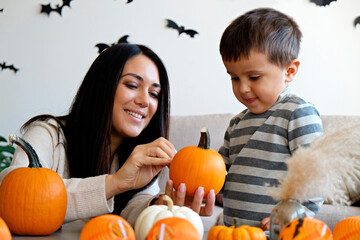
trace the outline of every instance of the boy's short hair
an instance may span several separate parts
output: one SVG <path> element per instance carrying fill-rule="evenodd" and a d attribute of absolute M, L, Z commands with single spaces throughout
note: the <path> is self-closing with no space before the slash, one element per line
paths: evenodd
<path fill-rule="evenodd" d="M 302 34 L 296 22 L 290 17 L 280 12 L 270 8 L 259 8 L 250 11 L 238 17 L 225 29 L 220 42 L 220 52 L 224 61 L 236 61 L 243 57 L 248 57 L 251 50 L 258 51 L 267 55 L 270 62 L 279 66 L 284 67 L 293 60 L 297 58 L 299 53 Z"/>

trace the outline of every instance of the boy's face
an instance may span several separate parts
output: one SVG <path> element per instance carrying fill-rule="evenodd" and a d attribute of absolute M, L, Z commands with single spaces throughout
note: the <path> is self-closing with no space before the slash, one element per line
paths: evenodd
<path fill-rule="evenodd" d="M 266 111 L 275 104 L 283 90 L 287 87 L 288 83 L 292 81 L 297 71 L 299 64 L 299 60 L 293 60 L 288 67 L 283 68 L 269 62 L 266 54 L 251 50 L 249 58 L 243 57 L 236 61 L 223 61 L 228 73 L 231 76 L 233 92 L 237 99 L 249 109 L 252 113 L 259 114 Z"/>

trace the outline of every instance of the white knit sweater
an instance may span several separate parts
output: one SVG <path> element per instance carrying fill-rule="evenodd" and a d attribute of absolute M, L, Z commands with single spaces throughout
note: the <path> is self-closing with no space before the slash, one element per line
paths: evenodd
<path fill-rule="evenodd" d="M 65 222 L 92 217 L 112 212 L 114 207 L 114 198 L 106 199 L 105 186 L 105 179 L 106 175 L 102 175 L 94 177 L 82 178 L 69 178 L 70 173 L 69 171 L 67 158 L 64 145 L 64 135 L 62 130 L 58 131 L 59 127 L 56 121 L 52 119 L 44 121 L 37 121 L 31 124 L 23 136 L 23 138 L 31 144 L 37 154 L 43 167 L 51 169 L 59 174 L 63 180 L 66 187 L 68 200 Z M 137 217 L 143 209 L 147 207 L 155 195 L 159 194 L 160 189 L 157 179 L 153 184 L 146 189 L 136 194 L 128 203 L 121 214 L 133 227 Z M 6 174 L 15 169 L 20 167 L 29 166 L 29 161 L 27 155 L 20 147 L 17 147 L 10 167 L 4 170 L 0 174 L 0 184 Z M 115 158 L 111 167 L 111 174 L 118 168 L 118 159 Z"/>

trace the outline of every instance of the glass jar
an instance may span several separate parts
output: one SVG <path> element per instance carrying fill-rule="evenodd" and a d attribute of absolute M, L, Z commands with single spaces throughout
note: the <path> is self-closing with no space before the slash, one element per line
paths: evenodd
<path fill-rule="evenodd" d="M 285 200 L 281 200 L 273 209 L 270 216 L 270 240 L 278 240 L 279 235 L 282 229 L 289 223 L 293 220 L 297 218 L 303 218 L 307 216 L 305 208 L 299 201 L 291 199 L 287 199 Z"/>

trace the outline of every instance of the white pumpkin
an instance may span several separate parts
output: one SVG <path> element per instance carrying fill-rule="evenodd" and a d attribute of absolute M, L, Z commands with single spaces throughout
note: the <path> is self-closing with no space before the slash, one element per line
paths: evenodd
<path fill-rule="evenodd" d="M 191 209 L 187 207 L 182 207 L 174 205 L 172 199 L 166 195 L 162 198 L 167 202 L 168 206 L 164 205 L 153 205 L 148 207 L 141 212 L 137 219 L 135 223 L 135 234 L 137 240 L 145 240 L 148 233 L 151 228 L 158 220 L 169 217 L 178 217 L 186 219 L 190 221 L 198 231 L 202 239 L 204 230 L 202 221 L 200 216 L 195 212 Z"/>

